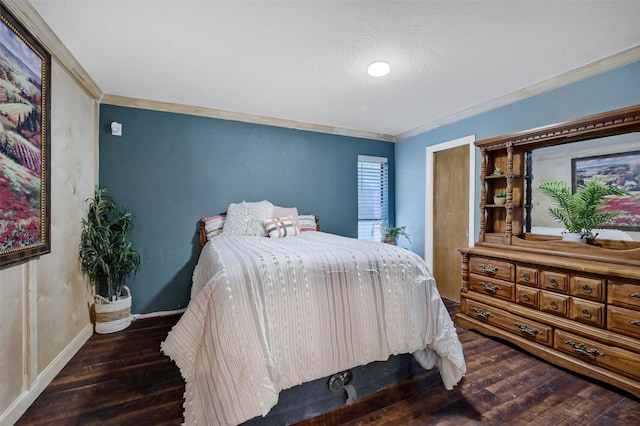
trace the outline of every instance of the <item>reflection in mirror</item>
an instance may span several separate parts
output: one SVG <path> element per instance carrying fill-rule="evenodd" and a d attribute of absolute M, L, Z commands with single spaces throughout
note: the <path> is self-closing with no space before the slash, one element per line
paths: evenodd
<path fill-rule="evenodd" d="M 540 183 L 548 181 L 564 181 L 571 185 L 573 180 L 572 171 L 572 159 L 614 154 L 640 150 L 640 132 L 619 135 L 559 145 L 532 150 L 531 209 L 531 234 L 560 235 L 563 230 L 560 224 L 548 216 L 548 209 L 552 202 L 550 198 L 543 195 L 537 189 Z M 600 229 L 593 232 L 601 239 L 640 241 L 640 231 L 623 228 L 621 229 Z M 636 191 L 632 194 L 640 199 L 640 191 Z"/>

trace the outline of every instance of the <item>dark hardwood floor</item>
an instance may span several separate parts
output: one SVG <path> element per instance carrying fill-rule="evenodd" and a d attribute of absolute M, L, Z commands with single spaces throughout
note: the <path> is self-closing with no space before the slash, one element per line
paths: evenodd
<path fill-rule="evenodd" d="M 425 371 L 414 362 L 414 376 L 387 389 L 332 412 L 303 422 L 298 425 L 546 425 L 640 425 L 640 401 L 617 390 L 559 369 L 505 344 L 473 332 L 458 328 L 467 363 L 467 374 L 458 387 L 451 391 L 444 390 L 437 370 Z M 178 318 L 174 316 L 136 320 L 129 329 L 112 335 L 94 335 L 46 389 L 22 417 L 16 425 L 178 425 L 183 421 L 182 410 L 184 383 L 175 365 L 159 351 L 159 345 Z M 447 302 L 450 314 L 455 314 L 459 308 L 458 304 Z"/>

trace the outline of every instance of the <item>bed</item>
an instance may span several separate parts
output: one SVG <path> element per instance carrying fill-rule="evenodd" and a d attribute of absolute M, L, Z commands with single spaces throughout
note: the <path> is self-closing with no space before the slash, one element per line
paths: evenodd
<path fill-rule="evenodd" d="M 186 382 L 184 412 L 186 424 L 239 424 L 252 419 L 256 421 L 270 413 L 284 392 L 304 383 L 312 384 L 336 373 L 347 372 L 389 360 L 406 365 L 406 354 L 412 354 L 414 359 L 427 370 L 438 366 L 445 388 L 451 389 L 461 380 L 466 370 L 462 349 L 450 317 L 438 293 L 432 276 L 421 259 L 409 250 L 386 244 L 362 241 L 319 231 L 318 219 L 308 215 L 269 217 L 282 224 L 279 236 L 259 229 L 255 221 L 267 229 L 266 210 L 242 219 L 241 231 L 236 230 L 237 223 L 226 218 L 229 232 L 209 233 L 194 271 L 191 299 L 187 310 L 162 344 L 162 350 L 176 362 Z M 314 218 L 314 225 L 301 222 Z"/>

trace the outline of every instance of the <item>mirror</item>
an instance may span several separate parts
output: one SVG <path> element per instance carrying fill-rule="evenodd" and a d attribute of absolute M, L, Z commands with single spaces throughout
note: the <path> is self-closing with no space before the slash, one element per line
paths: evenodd
<path fill-rule="evenodd" d="M 558 180 L 562 177 L 570 183 L 572 179 L 572 165 L 581 171 L 575 175 L 585 178 L 596 175 L 600 177 L 610 174 L 604 171 L 602 156 L 623 157 L 621 162 L 629 170 L 632 163 L 640 163 L 637 155 L 630 156 L 623 153 L 640 151 L 640 104 L 564 122 L 474 142 L 481 152 L 480 226 L 477 243 L 495 245 L 519 245 L 526 246 L 531 242 L 561 239 L 555 235 L 548 239 L 549 234 L 533 234 L 531 227 L 531 219 L 535 214 L 534 225 L 543 225 L 548 209 L 548 203 L 537 194 L 533 202 L 534 187 L 544 180 Z M 634 240 L 628 242 L 606 238 L 601 235 L 596 238 L 606 242 L 600 247 L 623 249 L 627 247 L 640 247 L 639 227 L 635 227 L 630 235 Z M 631 182 L 640 181 L 640 172 L 634 171 L 630 177 L 616 169 L 620 179 Z M 493 198 L 499 190 L 505 190 L 507 194 L 504 206 L 495 204 Z M 625 209 L 636 219 L 640 215 L 640 205 L 631 202 Z M 586 159 L 595 156 L 600 164 L 594 169 Z M 504 171 L 504 175 L 496 175 L 492 173 L 498 167 Z M 635 192 L 640 193 L 640 187 L 634 184 Z M 540 157 L 549 163 L 540 165 Z M 627 196 L 625 201 L 636 201 Z M 535 154 L 537 161 L 531 160 Z"/>
<path fill-rule="evenodd" d="M 637 202 L 628 212 L 640 217 L 640 162 L 636 161 L 640 156 L 615 156 L 619 154 L 640 151 L 640 132 L 630 133 L 551 146 L 531 150 L 531 167 L 532 171 L 531 190 L 531 208 L 530 217 L 532 234 L 555 235 L 560 235 L 562 225 L 549 217 L 548 208 L 552 201 L 537 190 L 540 183 L 548 181 L 565 181 L 571 186 L 574 182 L 574 169 L 572 160 L 577 160 L 578 169 L 583 171 L 600 165 L 599 175 L 608 174 L 614 178 L 616 171 L 604 159 L 611 159 L 615 157 L 614 165 L 627 158 L 633 159 L 634 163 L 627 165 L 632 169 L 627 169 L 626 176 L 627 189 L 637 198 Z M 640 226 L 622 226 L 617 229 L 605 229 L 596 231 L 599 239 L 607 239 L 629 241 L 640 241 Z M 585 159 L 589 157 L 599 157 L 598 161 L 589 163 Z M 636 225 L 638 221 L 630 224 Z"/>

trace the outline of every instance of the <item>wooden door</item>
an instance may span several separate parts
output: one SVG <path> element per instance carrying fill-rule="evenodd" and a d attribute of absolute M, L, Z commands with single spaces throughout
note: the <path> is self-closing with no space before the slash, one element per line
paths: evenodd
<path fill-rule="evenodd" d="M 457 249 L 461 247 L 468 247 L 469 201 L 469 145 L 463 145 L 458 147 L 440 151 L 434 152 L 433 181 L 433 272 L 441 296 L 456 301 L 460 302 L 461 270 L 461 256 Z"/>

